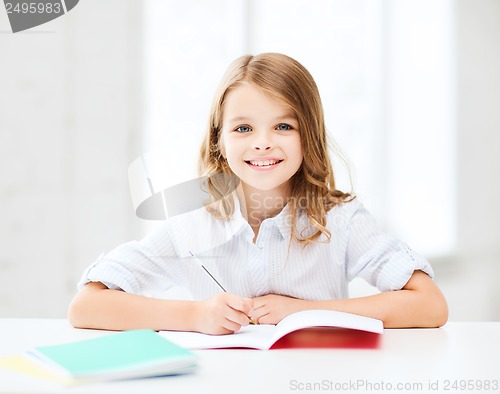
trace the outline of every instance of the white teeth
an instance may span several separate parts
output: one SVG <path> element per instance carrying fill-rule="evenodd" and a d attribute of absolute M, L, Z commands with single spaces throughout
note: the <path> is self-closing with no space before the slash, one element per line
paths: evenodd
<path fill-rule="evenodd" d="M 279 162 L 278 160 L 269 160 L 259 161 L 255 161 L 251 160 L 253 161 L 249 161 L 252 165 L 259 166 L 266 166 L 273 165 Z"/>

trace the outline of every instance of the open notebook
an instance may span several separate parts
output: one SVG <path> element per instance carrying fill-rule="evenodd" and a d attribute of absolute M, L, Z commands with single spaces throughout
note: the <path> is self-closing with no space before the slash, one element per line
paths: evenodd
<path fill-rule="evenodd" d="M 380 335 L 383 331 L 383 324 L 380 320 L 342 312 L 323 310 L 308 310 L 294 313 L 286 317 L 276 325 L 249 325 L 232 334 L 216 336 L 191 332 L 161 331 L 160 335 L 185 348 L 192 349 L 241 348 L 249 348 L 265 350 L 283 348 L 299 348 L 304 347 L 308 348 L 329 347 L 352 348 L 374 348 L 378 347 Z"/>

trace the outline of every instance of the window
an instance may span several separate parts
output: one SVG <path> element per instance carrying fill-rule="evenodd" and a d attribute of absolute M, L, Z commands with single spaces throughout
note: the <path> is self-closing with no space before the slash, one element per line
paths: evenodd
<path fill-rule="evenodd" d="M 145 150 L 160 147 L 180 165 L 174 170 L 184 172 L 187 180 L 196 176 L 197 155 L 216 85 L 230 61 L 244 53 L 282 52 L 294 57 L 307 67 L 317 82 L 324 104 L 328 130 L 349 160 L 352 169 L 354 190 L 387 229 L 427 256 L 447 255 L 454 247 L 454 142 L 452 1 L 435 2 L 431 1 L 333 0 L 193 0 L 183 1 L 147 0 L 145 17 Z M 334 159 L 340 188 L 350 190 L 349 178 L 341 160 Z"/>

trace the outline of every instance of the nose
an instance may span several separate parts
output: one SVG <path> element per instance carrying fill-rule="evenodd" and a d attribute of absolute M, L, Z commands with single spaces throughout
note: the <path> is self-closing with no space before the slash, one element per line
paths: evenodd
<path fill-rule="evenodd" d="M 266 151 L 272 149 L 272 144 L 271 139 L 269 133 L 265 132 L 255 133 L 255 139 L 253 143 L 253 147 L 255 150 L 262 151 Z"/>

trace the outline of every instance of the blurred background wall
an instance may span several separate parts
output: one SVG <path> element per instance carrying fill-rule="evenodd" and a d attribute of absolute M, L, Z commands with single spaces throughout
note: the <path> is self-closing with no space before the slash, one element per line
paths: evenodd
<path fill-rule="evenodd" d="M 156 148 L 179 158 L 179 168 L 188 178 L 195 159 L 215 87 L 229 61 L 243 54 L 270 51 L 285 52 L 303 63 L 316 78 L 323 100 L 329 132 L 350 162 L 352 183 L 340 159 L 335 162 L 341 187 L 354 190 L 387 230 L 394 233 L 429 258 L 436 272 L 436 279 L 450 303 L 450 320 L 500 320 L 500 292 L 495 284 L 500 276 L 500 181 L 500 110 L 500 2 L 493 0 L 398 1 L 394 0 L 338 0 L 332 1 L 236 0 L 182 1 L 84 0 L 65 16 L 25 32 L 10 34 L 6 12 L 0 11 L 0 317 L 64 317 L 78 280 L 85 267 L 100 254 L 127 240 L 139 238 L 154 225 L 135 218 L 126 177 L 128 165 L 141 154 Z M 355 282 L 352 286 L 353 296 L 374 292 L 366 284 Z"/>

